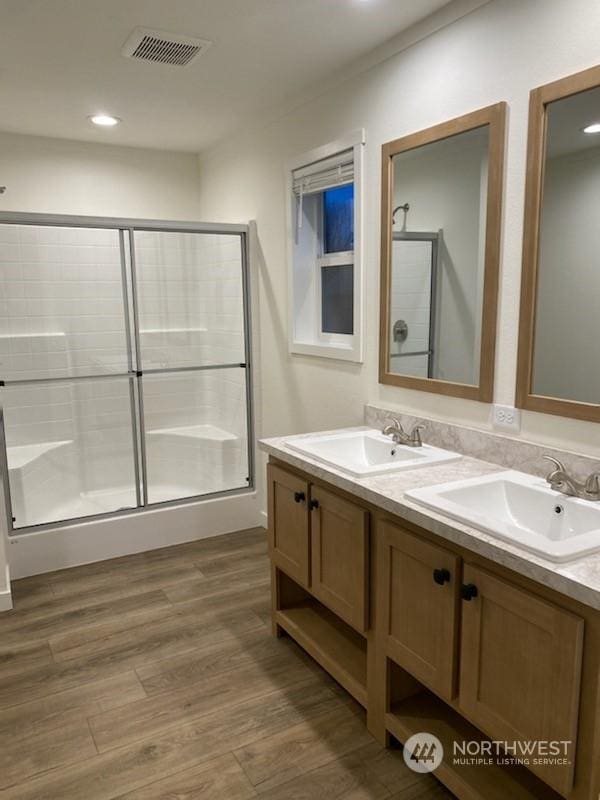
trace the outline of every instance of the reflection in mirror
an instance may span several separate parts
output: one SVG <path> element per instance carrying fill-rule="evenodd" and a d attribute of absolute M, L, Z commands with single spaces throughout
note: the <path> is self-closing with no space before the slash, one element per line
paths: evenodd
<path fill-rule="evenodd" d="M 492 398 L 504 141 L 505 103 L 498 104 L 383 145 L 382 252 L 380 361 L 380 382 L 489 402 Z"/>
<path fill-rule="evenodd" d="M 595 88 L 548 103 L 546 110 L 546 147 L 540 221 L 532 390 L 537 395 L 594 404 L 600 403 L 600 370 L 598 366 L 598 349 L 600 342 L 600 122 L 600 88 Z"/>
<path fill-rule="evenodd" d="M 391 258 L 390 329 L 389 372 L 473 385 L 478 384 L 483 289 L 489 132 L 487 125 L 393 156 L 393 193 L 394 203 Z"/>

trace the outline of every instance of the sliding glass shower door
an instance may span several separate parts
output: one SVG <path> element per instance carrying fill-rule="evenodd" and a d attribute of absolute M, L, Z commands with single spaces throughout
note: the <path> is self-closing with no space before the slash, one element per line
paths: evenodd
<path fill-rule="evenodd" d="M 0 431 L 5 493 L 11 530 L 238 490 L 252 486 L 251 413 L 249 375 L 249 323 L 244 228 L 211 231 L 116 220 L 91 224 L 83 217 L 54 224 L 53 218 L 16 216 L 18 220 L 0 222 Z"/>
<path fill-rule="evenodd" d="M 247 485 L 248 478 L 245 307 L 242 252 L 239 236 L 178 232 L 135 231 L 133 236 L 138 335 L 138 362 L 143 373 L 140 389 L 143 397 L 143 454 L 147 502 L 154 503 L 207 493 L 219 492 Z"/>

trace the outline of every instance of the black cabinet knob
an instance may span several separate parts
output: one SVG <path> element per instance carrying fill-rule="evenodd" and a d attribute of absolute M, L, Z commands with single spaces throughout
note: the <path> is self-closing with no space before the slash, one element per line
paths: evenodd
<path fill-rule="evenodd" d="M 294 499 L 296 503 L 300 503 L 305 501 L 306 497 L 304 492 L 295 492 L 294 495 Z"/>
<path fill-rule="evenodd" d="M 461 588 L 461 597 L 466 601 L 470 601 L 478 596 L 478 591 L 477 587 L 473 584 L 463 584 Z"/>
<path fill-rule="evenodd" d="M 443 585 L 451 580 L 451 574 L 447 569 L 444 568 L 440 569 L 433 569 L 433 579 L 436 584 Z"/>
<path fill-rule="evenodd" d="M 311 510 L 315 510 L 319 508 L 319 501 L 316 499 L 311 499 L 310 504 L 309 502 L 309 507 Z"/>

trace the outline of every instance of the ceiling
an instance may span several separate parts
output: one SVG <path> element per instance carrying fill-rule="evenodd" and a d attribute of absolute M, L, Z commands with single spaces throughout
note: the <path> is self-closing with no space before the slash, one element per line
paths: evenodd
<path fill-rule="evenodd" d="M 0 129 L 4 131 L 127 145 L 196 152 L 208 147 L 241 125 L 292 99 L 325 76 L 339 70 L 438 9 L 448 4 L 448 0 L 223 0 L 0 0 Z M 120 54 L 123 44 L 136 25 L 212 40 L 213 46 L 188 67 L 172 67 L 127 59 Z M 95 128 L 86 117 L 99 111 L 122 117 L 122 124 L 110 130 Z"/>
<path fill-rule="evenodd" d="M 562 99 L 548 105 L 547 151 L 550 158 L 585 150 L 596 149 L 600 147 L 600 134 L 583 134 L 583 128 L 593 123 L 600 123 L 600 88 L 595 88 Z"/>

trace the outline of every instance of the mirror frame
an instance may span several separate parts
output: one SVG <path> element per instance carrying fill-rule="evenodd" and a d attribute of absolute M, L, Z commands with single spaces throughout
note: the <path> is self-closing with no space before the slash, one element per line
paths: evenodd
<path fill-rule="evenodd" d="M 507 103 L 500 102 L 426 129 L 383 144 L 382 149 L 381 257 L 380 294 L 379 383 L 491 403 L 493 399 L 494 371 L 499 279 L 500 237 L 501 229 L 506 120 Z M 390 311 L 392 211 L 393 207 L 393 157 L 397 154 L 485 126 L 489 126 L 489 146 L 484 278 L 482 312 L 479 384 L 473 385 L 436 379 L 394 374 L 389 371 L 389 333 Z"/>
<path fill-rule="evenodd" d="M 534 394 L 532 390 L 539 258 L 539 241 L 545 165 L 547 125 L 547 104 L 600 86 L 600 66 L 596 66 L 533 89 L 530 94 L 523 247 L 516 397 L 516 406 L 522 409 L 577 419 L 600 422 L 600 404 L 595 404 Z"/>

